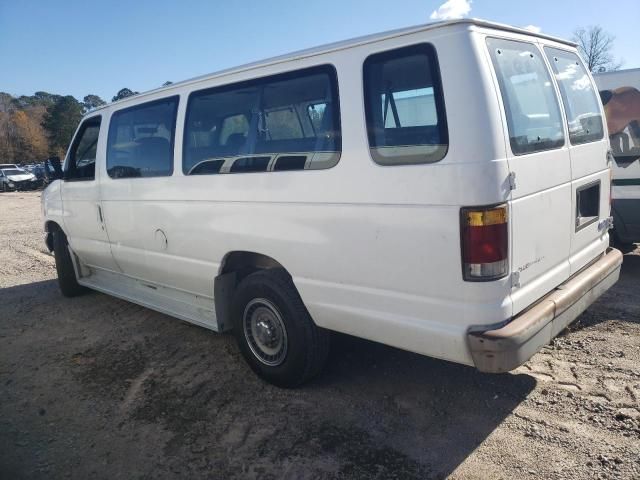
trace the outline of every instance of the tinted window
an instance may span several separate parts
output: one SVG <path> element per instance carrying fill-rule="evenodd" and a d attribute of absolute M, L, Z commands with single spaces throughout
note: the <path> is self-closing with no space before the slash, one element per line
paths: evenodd
<path fill-rule="evenodd" d="M 70 151 L 67 167 L 63 177 L 68 180 L 93 180 L 95 177 L 95 165 L 101 118 L 99 117 L 94 117 L 85 121 L 82 125 L 75 139 Z"/>
<path fill-rule="evenodd" d="M 107 155 L 107 171 L 110 177 L 115 178 L 147 177 L 171 175 L 173 168 L 173 148 L 178 97 L 172 97 L 117 111 L 112 116 L 109 131 Z"/>
<path fill-rule="evenodd" d="M 257 157 L 245 157 L 239 158 L 234 160 L 230 168 L 230 173 L 249 172 L 257 172 L 266 171 L 271 157 L 267 156 L 259 156 Z"/>
<path fill-rule="evenodd" d="M 304 169 L 306 158 L 305 156 L 295 155 L 284 155 L 278 157 L 274 166 L 273 170 L 276 171 L 295 170 L 299 170 Z"/>
<path fill-rule="evenodd" d="M 490 38 L 487 42 L 498 81 L 507 119 L 511 148 L 514 154 L 522 154 L 562 147 L 564 143 L 564 137 L 559 104 L 554 89 L 549 72 L 538 50 L 533 44 Z"/>
<path fill-rule="evenodd" d="M 442 91 L 435 50 L 431 45 L 421 44 L 369 56 L 364 63 L 364 83 L 366 116 L 370 150 L 375 162 L 385 165 L 427 163 L 441 160 L 446 154 L 448 147 L 448 136 Z"/>
<path fill-rule="evenodd" d="M 222 123 L 220 134 L 220 145 L 227 145 L 230 137 L 236 135 L 232 139 L 240 136 L 244 139 L 246 138 L 249 130 L 249 123 L 246 115 L 242 114 L 237 115 L 233 115 L 225 118 Z M 203 139 L 207 139 L 205 135 Z"/>
<path fill-rule="evenodd" d="M 265 112 L 265 122 L 266 130 L 270 139 L 276 140 L 285 139 L 302 139 L 306 137 L 302 126 L 302 122 L 297 112 L 291 107 L 280 109 L 274 109 Z"/>
<path fill-rule="evenodd" d="M 304 159 L 273 170 L 283 170 L 329 168 L 338 162 L 341 145 L 336 71 L 328 65 L 298 71 L 191 93 L 186 114 L 183 155 L 183 170 L 186 175 L 199 174 L 232 173 L 266 171 L 274 159 L 288 153 L 294 153 Z"/>
<path fill-rule="evenodd" d="M 310 124 L 314 132 L 319 131 L 322 129 L 324 114 L 327 108 L 327 103 L 319 103 L 317 104 L 311 104 L 307 106 L 307 113 Z"/>
<path fill-rule="evenodd" d="M 544 48 L 555 75 L 563 100 L 568 123 L 569 137 L 572 144 L 586 143 L 602 139 L 604 135 L 603 123 L 598 100 L 587 71 L 576 54 L 553 48 Z"/>

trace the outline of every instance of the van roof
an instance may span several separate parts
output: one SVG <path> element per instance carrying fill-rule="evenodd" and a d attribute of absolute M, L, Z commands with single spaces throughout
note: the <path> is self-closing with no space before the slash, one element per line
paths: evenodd
<path fill-rule="evenodd" d="M 348 48 L 415 33 L 464 24 L 474 25 L 493 29 L 519 33 L 551 40 L 575 47 L 575 43 L 564 39 L 540 33 L 533 32 L 522 28 L 475 18 L 459 19 L 427 23 L 353 38 L 293 52 L 221 70 L 173 83 L 165 87 L 161 87 L 146 91 L 124 99 L 106 104 L 91 111 L 88 115 L 117 103 L 125 104 L 129 101 L 138 100 L 143 97 L 163 91 L 170 91 L 176 88 L 210 79 L 293 60 L 301 59 Z"/>

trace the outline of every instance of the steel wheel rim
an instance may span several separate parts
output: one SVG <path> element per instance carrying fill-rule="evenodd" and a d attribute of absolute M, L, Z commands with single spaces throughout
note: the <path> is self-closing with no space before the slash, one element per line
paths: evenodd
<path fill-rule="evenodd" d="M 285 325 L 279 311 L 273 303 L 263 298 L 257 298 L 252 300 L 246 305 L 243 316 L 243 328 L 246 341 L 255 357 L 262 363 L 268 366 L 278 366 L 284 362 L 288 348 L 288 339 Z"/>

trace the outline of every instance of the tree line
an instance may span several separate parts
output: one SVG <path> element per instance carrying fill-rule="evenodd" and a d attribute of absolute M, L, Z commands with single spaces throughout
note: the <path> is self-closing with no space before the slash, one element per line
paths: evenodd
<path fill-rule="evenodd" d="M 86 95 L 81 102 L 71 95 L 64 96 L 41 91 L 29 96 L 15 97 L 5 92 L 0 92 L 0 163 L 29 163 L 43 160 L 51 156 L 63 157 L 82 116 L 92 110 L 106 104 L 102 98 L 93 94 Z M 139 93 L 123 87 L 111 100 L 116 101 Z"/>

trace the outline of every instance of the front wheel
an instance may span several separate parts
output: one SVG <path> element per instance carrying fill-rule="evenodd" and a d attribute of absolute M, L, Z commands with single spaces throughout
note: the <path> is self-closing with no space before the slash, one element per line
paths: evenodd
<path fill-rule="evenodd" d="M 53 233 L 53 244 L 54 254 L 59 286 L 64 297 L 74 297 L 80 295 L 86 291 L 86 288 L 80 285 L 77 280 L 68 245 L 66 235 L 60 229 Z"/>
<path fill-rule="evenodd" d="M 284 269 L 275 268 L 258 271 L 245 277 L 238 286 L 233 299 L 233 311 L 234 335 L 244 358 L 255 373 L 265 380 L 277 386 L 288 388 L 298 386 L 316 376 L 321 370 L 327 358 L 329 347 L 329 332 L 316 326 L 303 303 L 290 276 Z"/>

